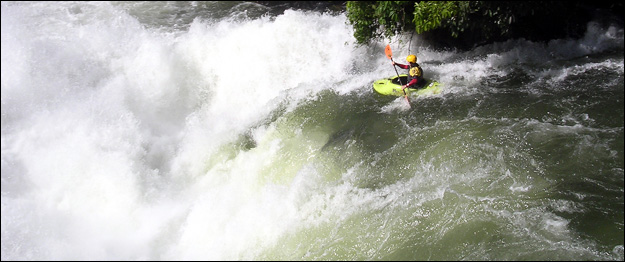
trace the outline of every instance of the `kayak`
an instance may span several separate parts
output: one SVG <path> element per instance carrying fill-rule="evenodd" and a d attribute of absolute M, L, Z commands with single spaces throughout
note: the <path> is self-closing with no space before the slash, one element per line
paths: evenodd
<path fill-rule="evenodd" d="M 404 85 L 407 81 L 407 75 L 404 74 L 399 76 L 399 80 L 398 80 L 398 76 L 393 76 L 388 78 L 377 80 L 373 83 L 373 87 L 376 92 L 383 95 L 387 95 L 404 96 L 404 93 L 401 88 L 400 80 Z M 425 86 L 421 88 L 416 89 L 410 88 L 405 89 L 407 95 L 412 96 L 416 96 L 437 94 L 441 92 L 440 83 L 436 81 L 430 80 L 425 80 L 427 81 Z"/>

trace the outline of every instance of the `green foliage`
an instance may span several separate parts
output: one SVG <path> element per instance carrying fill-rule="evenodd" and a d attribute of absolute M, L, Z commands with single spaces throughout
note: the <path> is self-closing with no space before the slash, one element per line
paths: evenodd
<path fill-rule="evenodd" d="M 404 31 L 407 26 L 411 26 L 411 18 L 407 18 L 408 13 L 405 11 L 412 10 L 412 1 L 347 1 L 346 6 L 348 22 L 354 27 L 354 35 L 359 44 L 367 43 L 372 39 L 385 37 L 389 38 L 402 31 Z"/>
<path fill-rule="evenodd" d="M 377 33 L 377 29 L 379 26 L 377 22 L 377 18 L 375 16 L 375 2 L 369 1 L 348 1 L 346 4 L 347 16 L 349 23 L 353 26 L 354 30 L 354 36 L 358 43 L 366 43 L 370 41 L 370 39 L 375 39 L 380 37 L 380 34 Z"/>
<path fill-rule="evenodd" d="M 571 25 L 576 24 L 571 21 L 577 19 L 577 24 L 585 25 L 581 19 L 580 12 L 582 4 L 578 1 L 428 1 L 347 1 L 346 6 L 348 20 L 354 29 L 354 35 L 358 43 L 364 44 L 369 42 L 373 39 L 390 38 L 399 33 L 413 30 L 418 34 L 424 34 L 430 32 L 438 32 L 437 35 L 445 34 L 453 38 L 461 38 L 465 41 L 483 42 L 515 37 L 537 36 L 542 37 L 554 36 L 561 31 L 570 30 Z"/>
<path fill-rule="evenodd" d="M 416 32 L 420 34 L 446 25 L 463 25 L 464 19 L 462 11 L 467 9 L 469 2 L 463 1 L 422 1 L 418 2 L 410 1 L 347 1 L 346 6 L 348 20 L 354 29 L 354 35 L 358 43 L 362 44 L 367 43 L 372 39 L 389 38 L 399 33 L 411 28 L 415 28 Z M 457 36 L 459 32 L 464 31 L 464 26 L 460 26 L 458 29 L 452 30 L 452 35 Z"/>
<path fill-rule="evenodd" d="M 515 20 L 515 15 L 524 15 L 530 9 L 536 6 L 534 2 L 512 1 L 504 2 L 482 1 L 443 1 L 439 2 L 425 1 L 415 3 L 414 20 L 416 32 L 420 34 L 429 31 L 440 28 L 449 32 L 453 38 L 459 37 L 464 32 L 468 30 L 474 32 L 478 31 L 483 35 L 487 37 L 494 36 L 496 31 L 501 35 L 508 35 L 510 26 Z"/>
<path fill-rule="evenodd" d="M 460 11 L 460 3 L 457 1 L 433 2 L 427 1 L 422 2 L 416 2 L 415 4 L 413 21 L 415 25 L 415 31 L 419 34 L 435 29 L 441 26 L 443 22 L 449 19 L 455 21 Z"/>

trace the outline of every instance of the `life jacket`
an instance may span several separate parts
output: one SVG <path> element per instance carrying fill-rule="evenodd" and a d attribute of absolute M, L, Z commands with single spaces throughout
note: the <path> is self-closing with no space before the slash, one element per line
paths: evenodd
<path fill-rule="evenodd" d="M 420 67 L 418 63 L 410 63 L 410 67 L 408 77 L 408 83 L 414 79 L 416 78 L 417 80 L 416 88 L 421 87 L 425 84 L 425 81 L 423 75 L 423 71 L 421 67 Z"/>

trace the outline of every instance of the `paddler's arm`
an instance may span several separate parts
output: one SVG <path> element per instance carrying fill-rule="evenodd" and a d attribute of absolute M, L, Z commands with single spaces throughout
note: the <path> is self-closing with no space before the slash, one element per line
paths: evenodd
<path fill-rule="evenodd" d="M 402 85 L 402 90 L 406 88 L 410 87 L 416 84 L 418 80 L 415 78 L 411 80 L 408 84 L 404 85 Z"/>
<path fill-rule="evenodd" d="M 392 63 L 393 65 L 397 65 L 399 67 L 403 69 L 408 69 L 411 67 L 408 65 L 406 65 L 394 62 L 393 60 Z"/>

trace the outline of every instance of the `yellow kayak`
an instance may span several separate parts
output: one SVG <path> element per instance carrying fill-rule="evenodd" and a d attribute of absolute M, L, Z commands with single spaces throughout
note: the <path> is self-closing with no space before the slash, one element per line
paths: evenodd
<path fill-rule="evenodd" d="M 373 87 L 375 91 L 383 95 L 388 95 L 403 96 L 404 94 L 401 88 L 400 79 L 403 84 L 407 83 L 407 75 L 403 74 L 405 75 L 400 75 L 398 81 L 398 76 L 393 76 L 388 78 L 377 80 L 373 83 Z M 426 95 L 437 94 L 441 92 L 440 83 L 436 81 L 428 80 L 425 87 L 416 89 L 410 88 L 405 89 L 407 95 L 412 96 Z"/>

